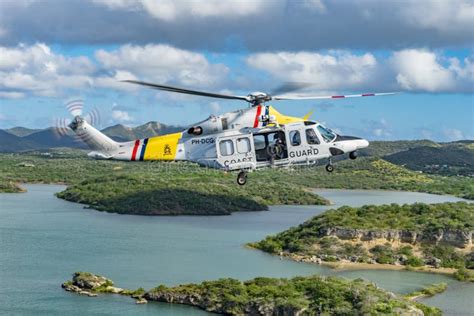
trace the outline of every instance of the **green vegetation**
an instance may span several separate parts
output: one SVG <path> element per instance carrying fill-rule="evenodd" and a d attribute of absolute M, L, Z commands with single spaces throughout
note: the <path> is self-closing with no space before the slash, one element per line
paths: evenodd
<path fill-rule="evenodd" d="M 175 287 L 160 286 L 148 292 L 145 296 L 148 300 L 170 301 L 198 306 L 208 311 L 234 315 L 251 314 L 259 309 L 266 309 L 271 314 L 277 315 L 302 313 L 302 315 L 341 315 L 364 314 L 370 315 L 393 314 L 398 314 L 419 308 L 427 312 L 425 315 L 440 315 L 440 310 L 420 304 L 415 304 L 406 299 L 395 296 L 378 288 L 373 284 L 359 279 L 351 281 L 334 277 L 327 277 L 313 276 L 311 277 L 297 277 L 292 279 L 258 278 L 244 282 L 233 279 L 223 279 L 195 284 L 182 285 Z M 178 297 L 193 297 L 194 300 L 177 301 Z"/>
<path fill-rule="evenodd" d="M 99 161 L 86 158 L 77 158 L 84 153 L 70 150 L 43 154 L 10 154 L 0 155 L 0 172 L 2 181 L 34 182 L 45 183 L 66 183 L 71 186 L 65 191 L 58 194 L 59 197 L 76 202 L 84 203 L 99 210 L 120 213 L 148 215 L 161 215 L 196 214 L 223 215 L 238 211 L 257 211 L 267 209 L 267 205 L 282 204 L 328 204 L 326 200 L 308 191 L 302 186 L 289 183 L 280 183 L 256 178 L 243 188 L 235 184 L 235 175 L 199 167 L 189 163 Z"/>
<path fill-rule="evenodd" d="M 339 227 L 378 230 L 391 229 L 410 230 L 422 232 L 428 232 L 435 231 L 439 229 L 460 229 L 468 231 L 474 229 L 474 204 L 464 202 L 448 203 L 430 204 L 419 203 L 402 205 L 394 204 L 376 206 L 372 205 L 367 205 L 355 208 L 355 207 L 344 206 L 338 209 L 327 211 L 322 215 L 314 217 L 302 226 L 306 227 L 317 230 L 329 227 Z"/>
<path fill-rule="evenodd" d="M 316 262 L 320 260 L 328 262 L 341 261 L 360 263 L 398 264 L 413 267 L 431 266 L 457 269 L 461 268 L 474 269 L 474 252 L 466 252 L 466 247 L 470 247 L 469 237 L 474 229 L 474 204 L 462 202 L 427 205 L 420 203 L 409 205 L 398 205 L 366 206 L 355 208 L 345 206 L 314 217 L 304 223 L 273 236 L 269 236 L 264 239 L 249 246 L 274 254 L 280 254 L 304 261 Z"/>
<path fill-rule="evenodd" d="M 402 165 L 412 170 L 418 170 L 423 172 L 448 176 L 458 175 L 467 176 L 474 176 L 474 150 L 462 144 L 453 144 L 440 147 L 431 147 L 425 146 L 413 148 L 406 151 L 399 152 L 391 155 L 385 156 L 384 159 L 398 165 Z"/>
<path fill-rule="evenodd" d="M 412 299 L 422 297 L 431 297 L 444 292 L 447 288 L 448 286 L 447 284 L 443 282 L 444 283 L 433 284 L 422 289 L 405 295 L 406 298 Z"/>
<path fill-rule="evenodd" d="M 323 167 L 268 170 L 260 170 L 250 174 L 248 184 L 243 187 L 235 185 L 235 174 L 226 174 L 221 171 L 202 168 L 190 163 L 140 162 L 99 161 L 86 158 L 84 152 L 70 149 L 58 149 L 45 154 L 36 153 L 24 154 L 0 154 L 0 183 L 16 183 L 20 182 L 37 183 L 64 183 L 70 185 L 69 189 L 57 195 L 68 200 L 87 204 L 97 209 L 111 212 L 155 215 L 190 214 L 229 214 L 235 211 L 265 210 L 268 205 L 281 204 L 327 204 L 327 201 L 309 192 L 310 188 L 381 189 L 414 191 L 456 195 L 461 197 L 474 198 L 474 182 L 473 178 L 430 176 L 411 171 L 380 159 L 362 158 L 355 161 L 342 161 L 336 165 L 336 170 L 331 174 L 326 172 Z"/>
<path fill-rule="evenodd" d="M 471 269 L 471 271 L 465 268 L 459 268 L 454 274 L 454 276 L 457 280 L 462 281 L 474 282 L 474 273 Z"/>
<path fill-rule="evenodd" d="M 4 179 L 0 179 L 0 192 L 5 193 L 15 193 L 24 192 L 24 189 L 23 189 L 17 184 L 12 181 L 11 181 Z"/>
<path fill-rule="evenodd" d="M 397 314 L 424 315 L 441 315 L 441 310 L 411 300 L 410 297 L 401 297 L 379 288 L 375 284 L 360 279 L 350 280 L 338 277 L 324 277 L 320 276 L 296 277 L 291 279 L 260 277 L 244 282 L 229 278 L 203 282 L 199 284 L 188 284 L 171 287 L 161 285 L 148 291 L 141 288 L 134 291 L 113 287 L 113 282 L 105 277 L 86 272 L 77 272 L 73 274 L 73 279 L 62 284 L 64 290 L 90 296 L 95 296 L 99 293 L 114 293 L 128 296 L 137 299 L 137 303 L 145 303 L 149 301 L 154 301 L 195 306 L 210 312 L 232 315 L 255 315 L 259 314 L 272 315 L 391 315 Z M 421 293 L 425 295 L 433 295 L 445 289 L 445 285 L 441 284 L 424 289 Z"/>

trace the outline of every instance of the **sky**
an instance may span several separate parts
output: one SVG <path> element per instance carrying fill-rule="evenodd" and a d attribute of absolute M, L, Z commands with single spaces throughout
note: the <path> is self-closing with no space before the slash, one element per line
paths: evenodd
<path fill-rule="evenodd" d="M 364 0 L 356 1 L 296 0 L 181 1 L 165 0 L 1 0 L 0 5 L 0 129 L 18 126 L 37 128 L 52 126 L 56 120 L 70 116 L 64 106 L 69 100 L 79 98 L 84 100 L 85 113 L 97 108 L 101 115 L 100 128 L 118 123 L 134 127 L 152 120 L 174 125 L 190 125 L 211 115 L 247 107 L 246 102 L 179 95 L 139 87 L 119 81 L 130 79 L 173 85 L 213 92 L 246 95 L 253 91 L 271 92 L 286 82 L 311 83 L 300 94 L 322 95 L 397 91 L 397 95 L 368 98 L 308 101 L 277 101 L 272 103 L 280 112 L 300 117 L 313 110 L 312 119 L 320 121 L 341 134 L 358 136 L 373 140 L 426 139 L 449 141 L 474 138 L 474 0 Z"/>

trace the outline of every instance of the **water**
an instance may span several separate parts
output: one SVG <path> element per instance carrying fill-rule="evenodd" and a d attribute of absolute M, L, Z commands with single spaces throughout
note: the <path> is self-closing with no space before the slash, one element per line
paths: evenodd
<path fill-rule="evenodd" d="M 289 277 L 299 275 L 324 274 L 335 274 L 352 278 L 361 277 L 376 282 L 379 286 L 398 293 L 406 293 L 432 283 L 447 282 L 449 286 L 448 292 L 426 301 L 453 314 L 465 314 L 474 309 L 474 285 L 460 283 L 446 276 L 402 271 L 350 271 L 336 272 L 325 267 L 286 260 L 243 247 L 245 243 L 259 240 L 268 235 L 284 230 L 326 210 L 328 206 L 274 206 L 267 212 L 236 213 L 230 216 L 202 217 L 185 216 L 175 217 L 152 217 L 109 214 L 86 209 L 81 205 L 54 198 L 54 192 L 63 190 L 65 186 L 49 185 L 27 185 L 28 194 L 0 194 L 0 314 L 17 314 L 30 315 L 42 313 L 50 315 L 70 314 L 115 315 L 141 314 L 180 315 L 203 315 L 207 313 L 191 307 L 157 303 L 136 306 L 132 299 L 116 295 L 104 295 L 94 298 L 85 297 L 63 291 L 59 286 L 62 282 L 71 278 L 71 273 L 78 271 L 88 271 L 104 275 L 114 280 L 117 286 L 133 289 L 141 286 L 148 289 L 161 284 L 172 285 L 228 277 L 248 279 L 258 276 Z M 368 204 L 458 201 L 453 197 L 416 193 L 377 191 L 318 190 L 317 192 L 335 203 L 334 208 L 343 204 L 356 206 Z"/>

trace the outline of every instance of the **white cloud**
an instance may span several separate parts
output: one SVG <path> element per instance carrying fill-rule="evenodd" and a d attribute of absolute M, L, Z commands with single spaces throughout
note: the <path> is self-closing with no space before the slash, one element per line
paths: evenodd
<path fill-rule="evenodd" d="M 333 51 L 328 54 L 324 54 L 308 52 L 297 52 L 261 53 L 250 55 L 247 59 L 247 63 L 251 66 L 268 72 L 278 79 L 285 81 L 307 82 L 314 83 L 314 87 L 320 90 L 347 89 L 358 88 L 372 82 L 375 78 L 378 65 L 375 57 L 369 53 L 362 55 L 355 55 L 348 52 L 338 51 Z"/>
<path fill-rule="evenodd" d="M 300 81 L 314 83 L 313 89 L 320 91 L 350 90 L 363 92 L 369 90 L 375 91 L 406 90 L 420 92 L 448 92 L 470 93 L 474 92 L 474 57 L 466 58 L 462 61 L 457 58 L 447 58 L 440 54 L 424 49 L 409 49 L 393 52 L 389 58 L 377 58 L 371 54 L 357 55 L 347 51 L 330 51 L 325 54 L 306 52 L 295 52 L 259 53 L 250 55 L 246 60 L 248 65 L 271 74 L 274 78 L 284 81 Z"/>
<path fill-rule="evenodd" d="M 216 85 L 222 81 L 228 73 L 228 68 L 222 64 L 211 64 L 203 54 L 196 53 L 176 48 L 166 45 L 149 45 L 143 46 L 125 45 L 117 50 L 110 52 L 103 50 L 97 51 L 95 55 L 97 59 L 105 68 L 116 72 L 116 75 L 121 73 L 133 77 L 160 83 L 173 82 L 192 87 L 200 86 L 211 87 Z"/>
<path fill-rule="evenodd" d="M 25 97 L 25 94 L 21 92 L 10 92 L 6 91 L 4 92 L 0 91 L 0 98 L 13 99 L 19 99 Z"/>
<path fill-rule="evenodd" d="M 213 88 L 224 83 L 229 71 L 225 65 L 210 63 L 203 54 L 182 50 L 166 45 L 151 45 L 141 46 L 125 45 L 113 51 L 98 50 L 95 54 L 95 60 L 84 56 L 70 57 L 55 53 L 48 45 L 41 43 L 30 45 L 21 44 L 15 47 L 6 47 L 0 46 L 0 98 L 18 98 L 29 95 L 44 96 L 59 96 L 63 97 L 77 90 L 97 88 L 131 91 L 139 90 L 137 86 L 120 82 L 127 79 L 137 79 L 163 83 L 172 83 L 185 86 Z"/>
<path fill-rule="evenodd" d="M 0 47 L 0 92 L 2 92 L 2 97 L 19 97 L 26 92 L 30 92 L 36 95 L 49 96 L 55 96 L 62 89 L 86 87 L 92 83 L 90 75 L 94 72 L 94 67 L 90 60 L 85 57 L 67 57 L 53 53 L 46 44 L 39 43 L 29 46 L 22 44 L 15 47 Z"/>
<path fill-rule="evenodd" d="M 272 5 L 271 1 L 259 0 L 236 0 L 232 1 L 212 0 L 203 1 L 197 0 L 178 1 L 168 0 L 161 0 L 157 1 L 153 0 L 93 0 L 95 3 L 104 5 L 112 9 L 123 9 L 133 11 L 143 11 L 155 18 L 160 20 L 169 21 L 180 19 L 186 19 L 190 17 L 201 18 L 217 17 L 222 18 L 237 18 L 242 16 L 246 17 L 256 15 L 262 13 L 264 8 Z"/>
<path fill-rule="evenodd" d="M 134 121 L 134 118 L 126 111 L 112 108 L 112 119 L 117 122 L 122 123 L 128 123 Z"/>
<path fill-rule="evenodd" d="M 437 0 L 425 0 L 423 1 L 407 1 L 402 3 L 394 12 L 396 16 L 399 16 L 401 20 L 410 25 L 420 29 L 434 30 L 440 33 L 457 36 L 459 32 L 468 32 L 474 30 L 474 2 L 470 0 L 451 0 L 447 1 Z"/>
<path fill-rule="evenodd" d="M 443 131 L 443 133 L 445 137 L 448 141 L 452 141 L 461 140 L 466 138 L 461 130 L 453 128 L 444 128 Z"/>
<path fill-rule="evenodd" d="M 391 62 L 396 73 L 396 79 L 402 89 L 411 90 L 422 90 L 431 92 L 442 91 L 448 91 L 454 89 L 456 83 L 454 73 L 447 68 L 438 63 L 437 56 L 432 52 L 421 50 L 410 49 L 394 53 L 391 59 Z"/>
<path fill-rule="evenodd" d="M 325 13 L 327 12 L 327 8 L 323 1 L 324 0 L 303 0 L 301 4 L 302 4 L 303 7 L 316 12 L 321 13 Z"/>

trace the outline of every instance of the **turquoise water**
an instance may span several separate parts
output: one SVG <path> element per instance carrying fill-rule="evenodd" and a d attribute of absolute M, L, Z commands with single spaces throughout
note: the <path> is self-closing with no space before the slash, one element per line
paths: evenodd
<path fill-rule="evenodd" d="M 474 285 L 460 283 L 446 276 L 402 271 L 353 271 L 335 272 L 325 267 L 283 260 L 258 251 L 247 249 L 243 246 L 246 242 L 260 240 L 266 235 L 282 231 L 326 210 L 327 206 L 275 206 L 266 212 L 236 213 L 230 216 L 202 217 L 183 216 L 177 217 L 152 217 L 109 214 L 86 209 L 81 205 L 57 199 L 53 194 L 65 187 L 54 185 L 26 185 L 28 194 L 0 194 L 0 314 L 36 315 L 41 313 L 51 315 L 69 314 L 116 315 L 140 314 L 181 315 L 199 315 L 208 313 L 190 307 L 156 303 L 136 306 L 131 299 L 115 295 L 103 295 L 94 299 L 65 292 L 60 288 L 60 284 L 71 277 L 72 272 L 80 270 L 102 274 L 114 280 L 117 286 L 133 289 L 142 286 L 147 289 L 162 284 L 172 285 L 226 277 L 248 279 L 258 276 L 288 277 L 298 275 L 323 274 L 335 274 L 352 278 L 361 277 L 375 282 L 380 286 L 395 292 L 406 293 L 431 283 L 449 282 L 448 292 L 426 301 L 453 314 L 462 315 L 474 310 Z M 453 197 L 416 193 L 376 191 L 317 190 L 317 192 L 335 203 L 334 207 L 345 205 L 427 202 L 431 203 L 460 200 Z"/>

